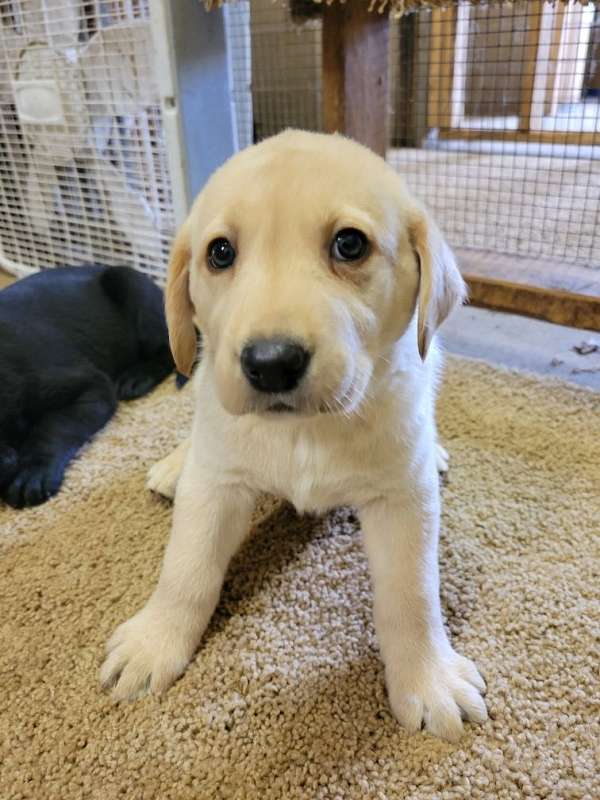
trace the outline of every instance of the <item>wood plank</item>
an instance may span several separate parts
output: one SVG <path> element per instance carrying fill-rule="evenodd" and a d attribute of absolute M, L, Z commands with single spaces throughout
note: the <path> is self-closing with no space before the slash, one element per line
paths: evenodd
<path fill-rule="evenodd" d="M 397 38 L 392 35 L 390 44 L 392 65 L 395 61 L 397 65 L 395 86 L 392 87 L 392 103 L 394 108 L 395 128 L 392 137 L 394 147 L 419 147 L 420 139 L 428 133 L 423 128 L 423 122 L 419 113 L 419 73 L 417 57 L 418 47 L 422 40 L 419 34 L 421 23 L 418 14 L 407 14 L 397 22 Z M 398 48 L 393 53 L 395 43 Z M 392 67 L 392 77 L 395 72 Z"/>
<path fill-rule="evenodd" d="M 592 22 L 586 64 L 585 75 L 583 85 L 583 90 L 585 94 L 590 90 L 600 91 L 600 14 L 596 13 Z"/>
<path fill-rule="evenodd" d="M 544 289 L 558 290 L 600 298 L 600 270 L 574 263 L 566 263 L 560 260 L 543 257 L 521 256 L 467 248 L 453 248 L 462 272 L 484 278 L 496 278 L 514 283 L 531 285 Z"/>
<path fill-rule="evenodd" d="M 529 121 L 529 128 L 536 130 L 541 130 L 547 105 L 548 85 L 551 71 L 553 67 L 550 56 L 553 45 L 554 33 L 554 25 L 557 8 L 545 3 L 541 12 L 534 80 L 531 98 L 531 111 Z"/>
<path fill-rule="evenodd" d="M 583 24 L 584 7 L 578 4 L 568 4 L 565 8 L 565 16 L 559 56 L 559 76 L 557 82 L 556 97 L 557 103 L 577 103 L 581 98 L 585 73 L 587 44 L 590 31 Z"/>
<path fill-rule="evenodd" d="M 576 264 L 543 258 L 524 257 L 466 248 L 456 248 L 455 253 L 463 275 L 469 286 L 470 300 L 474 305 L 522 314 L 569 326 L 600 330 L 600 271 Z"/>
<path fill-rule="evenodd" d="M 429 66 L 428 87 L 428 102 L 427 109 L 428 127 L 442 127 L 442 122 L 440 115 L 441 79 L 442 70 L 441 67 L 441 58 L 439 52 L 439 44 L 441 37 L 443 21 L 442 9 L 432 9 L 430 16 L 430 48 L 431 58 Z M 448 122 L 443 127 L 448 127 Z"/>
<path fill-rule="evenodd" d="M 476 306 L 530 316 L 558 324 L 591 330 L 600 331 L 600 298 L 522 284 L 467 273 L 463 276 L 468 285 L 470 302 Z"/>
<path fill-rule="evenodd" d="M 521 95 L 519 107 L 519 131 L 528 131 L 531 127 L 532 108 L 536 75 L 538 64 L 537 58 L 542 16 L 542 10 L 543 0 L 531 0 L 527 6 L 527 13 L 524 18 L 527 22 L 527 30 L 522 65 L 522 76 Z"/>
<path fill-rule="evenodd" d="M 387 127 L 389 15 L 369 11 L 363 0 L 350 0 L 344 4 L 325 5 L 323 16 L 323 117 L 325 130 L 329 132 L 342 132 L 374 150 L 385 157 L 388 142 Z"/>
<path fill-rule="evenodd" d="M 344 5 L 338 3 L 326 4 L 322 7 L 323 14 L 322 37 L 322 82 L 323 104 L 323 121 L 325 132 L 339 132 L 345 130 L 345 86 L 343 26 L 345 13 Z"/>
<path fill-rule="evenodd" d="M 553 31 L 549 54 L 547 88 L 545 111 L 546 116 L 555 116 L 557 112 L 558 102 L 558 87 L 560 71 L 566 67 L 564 63 L 560 58 L 560 53 L 565 17 L 565 8 L 564 4 L 560 3 L 553 7 Z"/>
<path fill-rule="evenodd" d="M 558 144 L 569 144 L 587 146 L 600 145 L 600 132 L 552 131 L 526 131 L 499 129 L 442 128 L 438 131 L 440 139 L 449 140 L 467 140 L 478 141 L 485 140 L 511 142 L 524 142 Z"/>
<path fill-rule="evenodd" d="M 346 42 L 346 85 L 345 132 L 354 139 L 370 147 L 376 152 L 385 157 L 388 139 L 387 132 L 388 68 L 389 22 L 388 15 L 368 11 L 368 5 L 362 0 L 350 0 L 345 4 L 346 14 L 345 28 Z"/>
<path fill-rule="evenodd" d="M 471 6 L 463 4 L 453 9 L 455 13 L 455 31 L 453 53 L 454 60 L 451 89 L 451 104 L 450 127 L 458 127 L 465 117 L 465 109 L 467 74 Z"/>
<path fill-rule="evenodd" d="M 455 53 L 455 39 L 457 12 L 455 6 L 445 9 L 434 8 L 431 12 L 430 43 L 430 58 L 428 84 L 428 127 L 450 127 L 452 120 L 452 99 L 454 72 Z"/>

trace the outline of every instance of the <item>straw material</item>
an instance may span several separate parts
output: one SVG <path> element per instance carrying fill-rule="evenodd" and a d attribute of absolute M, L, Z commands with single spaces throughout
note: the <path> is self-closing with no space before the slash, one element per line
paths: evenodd
<path fill-rule="evenodd" d="M 393 18 L 399 18 L 406 14 L 420 10 L 441 8 L 445 9 L 459 5 L 458 0 L 363 0 L 369 11 L 379 13 L 390 13 Z M 508 4 L 508 0 L 470 0 L 469 5 L 495 5 L 503 3 Z M 224 5 L 227 0 L 201 0 L 207 10 Z M 315 5 L 332 5 L 336 3 L 346 4 L 347 0 L 313 0 Z M 587 6 L 592 0 L 548 0 L 553 4 L 557 1 L 567 5 L 572 2 Z M 276 2 L 284 2 L 289 5 L 289 0 L 272 0 Z M 308 5 L 311 0 L 304 0 Z M 528 0 L 522 0 L 523 4 Z M 514 2 L 509 4 L 513 6 Z"/>

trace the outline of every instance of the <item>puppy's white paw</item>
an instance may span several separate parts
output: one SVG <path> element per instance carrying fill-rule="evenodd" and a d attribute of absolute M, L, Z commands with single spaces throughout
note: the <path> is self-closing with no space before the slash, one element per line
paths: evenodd
<path fill-rule="evenodd" d="M 185 670 L 197 645 L 199 636 L 179 620 L 163 614 L 158 609 L 147 606 L 117 628 L 106 645 L 106 658 L 100 670 L 100 680 L 103 688 L 111 690 L 115 700 L 132 700 L 149 692 L 156 693 L 164 692 Z"/>
<path fill-rule="evenodd" d="M 431 734 L 455 743 L 463 732 L 463 718 L 475 723 L 483 723 L 487 718 L 486 707 L 481 695 L 485 688 L 485 684 L 473 662 L 448 648 L 448 650 L 421 661 L 419 665 L 411 670 L 395 664 L 386 670 L 386 680 L 391 708 L 398 721 L 411 733 L 420 730 L 423 725 Z"/>
<path fill-rule="evenodd" d="M 174 499 L 176 488 L 179 477 L 182 471 L 189 447 L 189 439 L 185 439 L 166 457 L 152 466 L 149 471 L 146 485 L 148 489 L 164 496 L 169 499 Z"/>
<path fill-rule="evenodd" d="M 146 487 L 150 490 L 163 496 L 169 499 L 174 498 L 181 467 L 179 459 L 175 457 L 175 452 L 171 454 L 153 465 L 148 472 Z"/>
<path fill-rule="evenodd" d="M 449 455 L 445 448 L 437 442 L 436 447 L 436 463 L 437 469 L 439 473 L 444 474 L 448 472 L 449 466 Z"/>

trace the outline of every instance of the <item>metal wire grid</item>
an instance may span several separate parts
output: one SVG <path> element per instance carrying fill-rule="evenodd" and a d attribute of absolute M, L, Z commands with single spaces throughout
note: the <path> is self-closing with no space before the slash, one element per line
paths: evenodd
<path fill-rule="evenodd" d="M 390 161 L 435 212 L 453 245 L 553 259 L 600 267 L 598 220 L 600 204 L 599 146 L 589 140 L 599 130 L 597 90 L 583 94 L 593 72 L 597 14 L 574 5 L 559 23 L 540 2 L 515 6 L 459 7 L 458 12 L 422 12 L 393 23 L 390 47 Z M 160 113 L 152 77 L 151 51 L 146 34 L 135 27 L 148 21 L 147 0 L 79 2 L 75 0 L 0 0 L 0 258 L 23 271 L 63 263 L 128 263 L 162 279 L 174 225 Z M 225 10 L 232 78 L 231 96 L 240 148 L 289 126 L 321 130 L 321 19 L 306 19 L 307 7 L 289 9 L 266 0 L 243 0 Z M 24 125 L 15 105 L 15 82 L 24 77 L 49 76 L 58 83 L 64 98 L 64 125 Z M 541 130 L 568 133 L 568 141 L 534 141 L 518 132 L 523 119 L 522 96 L 532 69 L 555 86 L 551 107 L 538 108 L 539 88 L 531 94 L 528 116 Z M 549 29 L 556 48 L 543 50 L 539 31 Z M 115 41 L 97 36 L 123 26 Z M 474 133 L 493 132 L 494 140 L 472 138 Z M 532 67 L 532 42 L 535 46 L 536 67 Z"/>
<path fill-rule="evenodd" d="M 156 277 L 162 277 L 174 226 L 170 186 L 157 89 L 154 83 L 147 0 L 93 0 L 0 0 L 0 265 L 20 274 L 55 265 L 89 263 L 128 264 Z M 50 123 L 53 109 L 43 108 L 49 93 L 55 106 L 58 95 L 59 119 Z"/>
<path fill-rule="evenodd" d="M 455 12 L 421 13 L 402 22 L 398 30 L 400 56 L 391 63 L 394 92 L 391 146 L 388 158 L 432 209 L 454 245 L 600 268 L 600 104 L 591 87 L 593 76 L 586 75 L 593 53 L 594 7 L 567 6 L 528 2 L 480 7 L 461 4 Z M 401 48 L 411 32 L 415 46 Z M 434 94 L 428 89 L 438 81 Z"/>
<path fill-rule="evenodd" d="M 283 4 L 274 4 L 269 0 L 251 0 L 252 78 L 252 96 L 254 112 L 254 134 L 257 141 L 288 127 L 302 127 L 315 130 L 320 129 L 322 124 L 320 87 L 321 83 L 321 23 L 319 19 L 305 21 L 299 25 L 293 22 L 289 9 Z"/>
<path fill-rule="evenodd" d="M 553 5 L 532 0 L 523 3 L 474 7 L 465 2 L 454 11 L 423 11 L 392 23 L 390 47 L 390 146 L 386 157 L 430 207 L 454 246 L 569 262 L 600 268 L 600 126 L 598 93 L 593 91 L 598 18 L 595 6 Z M 233 91 L 251 90 L 253 136 L 256 141 L 290 126 L 321 130 L 321 20 L 294 1 L 291 9 L 263 0 L 242 3 L 250 11 L 252 76 L 247 61 L 237 60 L 235 42 L 245 35 L 241 26 L 231 25 Z M 245 128 L 249 126 L 247 102 Z"/>

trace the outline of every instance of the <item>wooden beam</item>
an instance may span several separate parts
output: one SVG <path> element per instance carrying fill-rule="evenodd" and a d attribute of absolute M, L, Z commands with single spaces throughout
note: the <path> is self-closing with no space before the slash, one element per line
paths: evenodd
<path fill-rule="evenodd" d="M 431 12 L 430 41 L 430 57 L 428 83 L 428 110 L 427 114 L 429 127 L 450 127 L 452 123 L 452 102 L 455 54 L 455 41 L 457 13 L 455 5 L 447 9 L 434 8 Z"/>
<path fill-rule="evenodd" d="M 339 3 L 322 6 L 323 14 L 322 41 L 322 63 L 323 123 L 325 131 L 331 133 L 345 131 L 345 63 L 344 42 L 342 34 L 345 15 L 345 6 Z"/>
<path fill-rule="evenodd" d="M 418 109 L 418 77 L 417 48 L 420 41 L 418 34 L 420 21 L 418 14 L 407 14 L 399 20 L 397 26 L 397 51 L 391 55 L 398 65 L 396 78 L 395 95 L 391 100 L 396 112 L 395 133 L 396 137 L 391 146 L 398 147 L 418 147 L 421 139 L 427 131 L 419 133 L 420 123 Z"/>
<path fill-rule="evenodd" d="M 544 112 L 546 116 L 555 116 L 557 111 L 558 101 L 558 89 L 560 70 L 565 68 L 565 64 L 560 60 L 560 53 L 565 17 L 565 8 L 563 4 L 559 3 L 553 7 L 553 30 L 552 37 L 548 59 L 548 73 L 546 102 Z"/>
<path fill-rule="evenodd" d="M 455 247 L 454 252 L 462 272 L 483 278 L 496 279 L 533 286 L 543 289 L 557 290 L 600 298 L 600 269 L 593 268 L 599 263 L 592 261 L 590 253 L 590 266 L 585 266 L 581 263 L 569 263 L 557 258 L 551 258 L 541 255 L 530 256 L 496 252 L 471 248 Z"/>
<path fill-rule="evenodd" d="M 469 33 L 471 6 L 462 4 L 452 8 L 452 15 L 447 24 L 447 35 L 444 47 L 445 58 L 450 61 L 447 67 L 447 79 L 450 83 L 451 103 L 450 127 L 458 127 L 465 117 L 465 108 L 468 66 L 469 44 Z"/>
<path fill-rule="evenodd" d="M 541 13 L 533 88 L 531 98 L 531 111 L 529 119 L 529 129 L 538 130 L 542 128 L 547 105 L 548 87 L 553 67 L 551 55 L 555 37 L 555 23 L 557 7 L 544 3 Z"/>
<path fill-rule="evenodd" d="M 323 76 L 323 117 L 324 127 L 327 132 L 341 132 L 369 147 L 379 154 L 385 156 L 388 141 L 387 130 L 389 20 L 387 15 L 368 11 L 368 5 L 362 0 L 349 0 L 344 4 L 336 3 L 323 6 L 322 50 Z"/>
<path fill-rule="evenodd" d="M 467 274 L 463 275 L 469 289 L 470 302 L 476 306 L 515 313 L 542 319 L 553 323 L 596 331 L 600 331 L 600 297 L 576 294 L 555 289 L 543 288 L 475 275 Z"/>
<path fill-rule="evenodd" d="M 485 140 L 509 142 L 525 142 L 555 144 L 591 145 L 600 145 L 600 133 L 594 132 L 560 131 L 525 131 L 502 129 L 443 128 L 439 130 L 439 139 L 450 140 L 469 140 L 478 141 Z"/>
<path fill-rule="evenodd" d="M 543 4 L 541 0 L 534 0 L 527 4 L 527 11 L 524 18 L 527 24 L 527 29 L 525 33 L 525 39 L 522 68 L 522 81 L 520 94 L 519 115 L 519 130 L 523 132 L 529 131 L 531 127 L 532 108 L 534 96 L 534 89 L 538 60 L 537 56 L 540 37 Z"/>
<path fill-rule="evenodd" d="M 591 29 L 589 26 L 584 25 L 583 17 L 588 10 L 578 4 L 566 4 L 565 11 L 563 29 L 558 57 L 559 65 L 556 92 L 556 102 L 561 103 L 577 103 L 581 98 L 585 74 L 586 57 Z"/>

